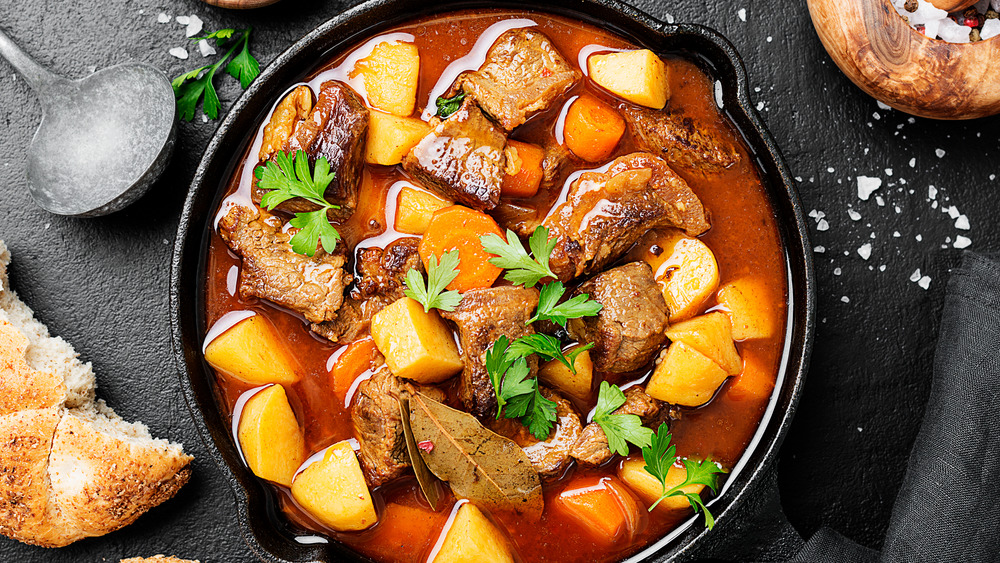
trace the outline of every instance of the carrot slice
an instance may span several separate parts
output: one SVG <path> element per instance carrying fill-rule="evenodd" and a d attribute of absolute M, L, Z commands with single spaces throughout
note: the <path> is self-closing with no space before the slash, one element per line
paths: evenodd
<path fill-rule="evenodd" d="M 625 123 L 621 116 L 609 105 L 592 96 L 584 95 L 573 102 L 567 113 L 564 125 L 564 137 L 566 146 L 575 154 L 586 161 L 595 162 L 609 158 L 613 153 L 625 131 Z"/>
<path fill-rule="evenodd" d="M 642 530 L 646 525 L 645 515 L 633 493 L 615 477 L 584 476 L 573 479 L 567 487 L 555 499 L 556 506 L 562 511 L 572 517 L 595 536 L 609 543 L 624 538 L 629 540 Z"/>
<path fill-rule="evenodd" d="M 544 158 L 544 150 L 539 146 L 510 139 L 507 144 L 508 156 L 507 154 L 508 169 L 501 186 L 501 195 L 506 197 L 527 198 L 533 197 L 537 192 L 543 177 L 543 171 L 542 162 Z"/>
<path fill-rule="evenodd" d="M 381 354 L 377 348 L 374 341 L 370 336 L 353 342 L 347 347 L 334 364 L 331 370 L 331 380 L 334 393 L 341 398 L 345 397 L 349 389 L 356 379 L 366 371 L 372 368 Z"/>
<path fill-rule="evenodd" d="M 430 256 L 436 256 L 438 261 L 446 251 L 458 250 L 460 259 L 459 274 L 446 288 L 463 292 L 472 289 L 490 287 L 503 270 L 487 261 L 494 256 L 483 249 L 480 240 L 481 236 L 492 233 L 502 237 L 502 232 L 495 221 L 490 216 L 459 205 L 455 205 L 438 210 L 434 213 L 419 246 L 419 253 L 425 268 L 429 267 Z"/>

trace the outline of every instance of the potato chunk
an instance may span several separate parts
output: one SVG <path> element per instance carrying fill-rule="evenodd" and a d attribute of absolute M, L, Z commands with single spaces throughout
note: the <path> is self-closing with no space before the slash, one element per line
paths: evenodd
<path fill-rule="evenodd" d="M 676 322 L 689 318 L 698 312 L 706 301 L 717 289 L 719 282 L 719 269 L 714 254 L 708 246 L 697 238 L 688 236 L 678 229 L 651 230 L 640 240 L 629 257 L 637 260 L 643 260 L 650 264 L 670 311 L 670 322 Z"/>
<path fill-rule="evenodd" d="M 305 450 L 303 433 L 289 404 L 284 388 L 280 385 L 273 385 L 256 393 L 245 403 L 238 425 L 237 435 L 244 458 L 254 474 L 261 478 L 286 486 L 290 486 L 295 472 L 304 460 Z"/>
<path fill-rule="evenodd" d="M 614 477 L 585 476 L 574 479 L 555 499 L 555 506 L 561 511 L 571 516 L 585 529 L 589 530 L 593 536 L 607 543 L 612 543 L 620 539 L 630 540 L 645 524 L 645 511 L 640 508 L 638 501 L 628 488 Z"/>
<path fill-rule="evenodd" d="M 378 519 L 370 493 L 356 455 L 349 442 L 345 440 L 328 448 L 323 458 L 311 464 L 296 476 L 291 486 L 291 493 L 296 502 L 318 521 L 336 531 L 356 531 L 366 529 L 376 523 Z"/>
<path fill-rule="evenodd" d="M 434 212 L 454 204 L 448 200 L 443 199 L 432 193 L 409 187 L 405 187 L 400 190 L 397 200 L 394 228 L 399 232 L 417 235 L 422 235 L 427 230 Z"/>
<path fill-rule="evenodd" d="M 299 380 L 298 364 L 272 326 L 266 318 L 260 315 L 255 315 L 237 323 L 210 342 L 205 350 L 205 359 L 214 368 L 225 374 L 250 384 L 259 385 L 269 383 L 276 383 L 284 385 L 293 384 Z"/>
<path fill-rule="evenodd" d="M 728 283 L 718 290 L 718 300 L 727 310 L 733 325 L 733 337 L 737 340 L 764 338 L 770 338 L 776 333 L 779 323 L 777 311 L 769 305 L 773 302 L 770 288 L 759 278 L 746 277 Z"/>
<path fill-rule="evenodd" d="M 358 61 L 350 74 L 351 79 L 362 75 L 368 103 L 375 108 L 403 117 L 410 116 L 414 111 L 420 66 L 418 48 L 414 44 L 385 41 L 376 45 L 370 55 Z"/>
<path fill-rule="evenodd" d="M 683 342 L 678 341 L 671 344 L 657 365 L 647 385 L 646 392 L 656 399 L 674 404 L 689 406 L 699 406 L 711 399 L 719 387 L 728 377 L 726 372 L 713 360 Z"/>
<path fill-rule="evenodd" d="M 662 493 L 661 483 L 652 475 L 644 469 L 645 462 L 641 455 L 633 454 L 621 463 L 618 472 L 619 476 L 641 500 L 649 506 L 656 502 Z M 664 512 L 686 510 L 690 509 L 690 504 L 684 496 L 672 496 L 661 501 L 655 510 Z M 667 491 L 682 483 L 686 478 L 686 469 L 673 464 L 668 470 L 665 481 Z M 699 494 L 706 486 L 698 484 L 692 484 L 681 488 L 685 493 Z"/>
<path fill-rule="evenodd" d="M 371 322 L 371 333 L 391 372 L 396 376 L 425 384 L 438 383 L 451 377 L 463 369 L 464 365 L 459 355 L 453 335 L 436 311 L 425 312 L 421 304 L 405 296 L 374 315 Z"/>
<path fill-rule="evenodd" d="M 515 561 L 510 544 L 500 530 L 474 505 L 467 502 L 460 506 L 451 526 L 445 531 L 445 538 L 433 561 L 435 563 L 511 563 Z"/>
<path fill-rule="evenodd" d="M 666 66 L 656 54 L 647 49 L 628 51 L 590 56 L 587 63 L 589 77 L 596 83 L 614 94 L 634 103 L 655 109 L 663 109 L 669 96 L 669 86 Z"/>
<path fill-rule="evenodd" d="M 683 342 L 688 346 L 713 360 L 729 375 L 737 375 L 742 369 L 742 361 L 735 347 L 732 334 L 732 326 L 728 316 L 719 310 L 671 326 L 665 333 L 672 342 Z"/>
<path fill-rule="evenodd" d="M 548 385 L 580 399 L 586 399 L 592 392 L 593 364 L 588 350 L 577 355 L 573 363 L 576 373 L 571 370 L 558 360 L 551 360 L 541 365 L 538 372 L 539 380 Z"/>
<path fill-rule="evenodd" d="M 402 117 L 377 111 L 370 112 L 369 125 L 366 147 L 366 163 L 390 166 L 399 164 L 412 147 L 416 145 L 430 130 L 429 125 L 420 119 L 408 117 Z"/>

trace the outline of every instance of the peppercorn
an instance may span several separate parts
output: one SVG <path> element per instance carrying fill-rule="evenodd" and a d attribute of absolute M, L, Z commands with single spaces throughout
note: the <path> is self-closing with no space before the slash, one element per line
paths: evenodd
<path fill-rule="evenodd" d="M 909 12 L 914 12 L 919 8 L 918 0 L 905 0 L 904 9 Z"/>

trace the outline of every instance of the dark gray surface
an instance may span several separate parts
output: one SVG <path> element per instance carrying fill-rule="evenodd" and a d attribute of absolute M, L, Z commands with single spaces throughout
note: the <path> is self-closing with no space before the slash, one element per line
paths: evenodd
<path fill-rule="evenodd" d="M 827 248 L 816 260 L 820 288 L 817 342 L 804 396 L 779 464 L 778 486 L 789 521 L 807 536 L 824 524 L 869 547 L 879 548 L 929 389 L 933 348 L 948 267 L 957 263 L 959 250 L 940 248 L 946 237 L 969 236 L 978 251 L 1000 249 L 1000 235 L 990 224 L 1000 204 L 988 174 L 997 173 L 998 118 L 969 123 L 909 122 L 904 114 L 879 109 L 834 67 L 815 37 L 804 4 L 777 6 L 770 2 L 704 4 L 687 0 L 666 5 L 652 1 L 634 3 L 654 15 L 710 25 L 731 39 L 744 57 L 765 119 L 797 177 L 805 207 L 826 212 L 830 230 L 813 232 L 814 244 Z M 0 181 L 6 195 L 0 206 L 0 235 L 13 251 L 12 284 L 54 333 L 65 337 L 98 369 L 99 395 L 126 418 L 145 420 L 154 434 L 182 441 L 196 457 L 194 478 L 177 497 L 120 532 L 53 552 L 0 539 L 0 559 L 7 561 L 115 561 L 121 557 L 165 552 L 212 562 L 250 561 L 231 512 L 232 495 L 206 456 L 180 396 L 170 350 L 167 301 L 168 265 L 176 223 L 189 180 L 215 125 L 211 122 L 182 123 L 175 157 L 164 179 L 136 206 L 107 218 L 84 220 L 55 217 L 34 207 L 24 188 L 25 148 L 41 114 L 27 86 L 0 62 Z M 168 48 L 185 44 L 181 25 L 156 23 L 158 13 L 199 15 L 209 28 L 254 25 L 253 51 L 264 64 L 323 20 L 354 2 L 287 1 L 257 12 L 226 12 L 192 0 L 161 3 L 123 0 L 0 2 L 0 25 L 43 65 L 74 78 L 126 60 L 149 62 L 173 76 L 203 63 L 199 53 L 183 62 L 167 54 Z M 785 538 L 781 544 L 739 535 L 743 526 L 733 519 L 717 530 L 731 549 L 768 558 L 786 553 L 796 543 Z M 972 231 L 956 231 L 950 218 L 926 201 L 929 183 L 970 219 Z M 855 175 L 881 176 L 885 207 L 857 199 Z M 238 83 L 227 77 L 217 81 L 225 109 L 239 94 Z M 908 280 L 916 267 L 932 278 L 929 291 Z M 871 241 L 872 257 L 864 261 L 855 250 Z M 906 180 L 903 193 L 884 182 Z M 850 220 L 849 205 L 863 214 L 860 221 Z M 762 501 L 756 505 L 773 514 L 774 504 Z"/>

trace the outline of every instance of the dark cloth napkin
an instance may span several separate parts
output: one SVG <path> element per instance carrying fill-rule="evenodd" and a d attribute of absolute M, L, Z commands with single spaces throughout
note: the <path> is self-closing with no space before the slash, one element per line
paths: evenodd
<path fill-rule="evenodd" d="M 774 473 L 756 501 L 758 518 L 706 555 L 712 560 L 788 560 L 788 553 L 795 553 L 789 562 L 846 563 L 1000 562 L 1000 260 L 965 251 L 961 267 L 953 270 L 948 286 L 935 353 L 933 379 L 925 415 L 909 459 L 906 475 L 893 507 L 893 512 L 881 553 L 858 545 L 828 528 L 820 529 L 805 544 L 781 511 Z M 753 543 L 750 555 L 745 551 Z"/>

